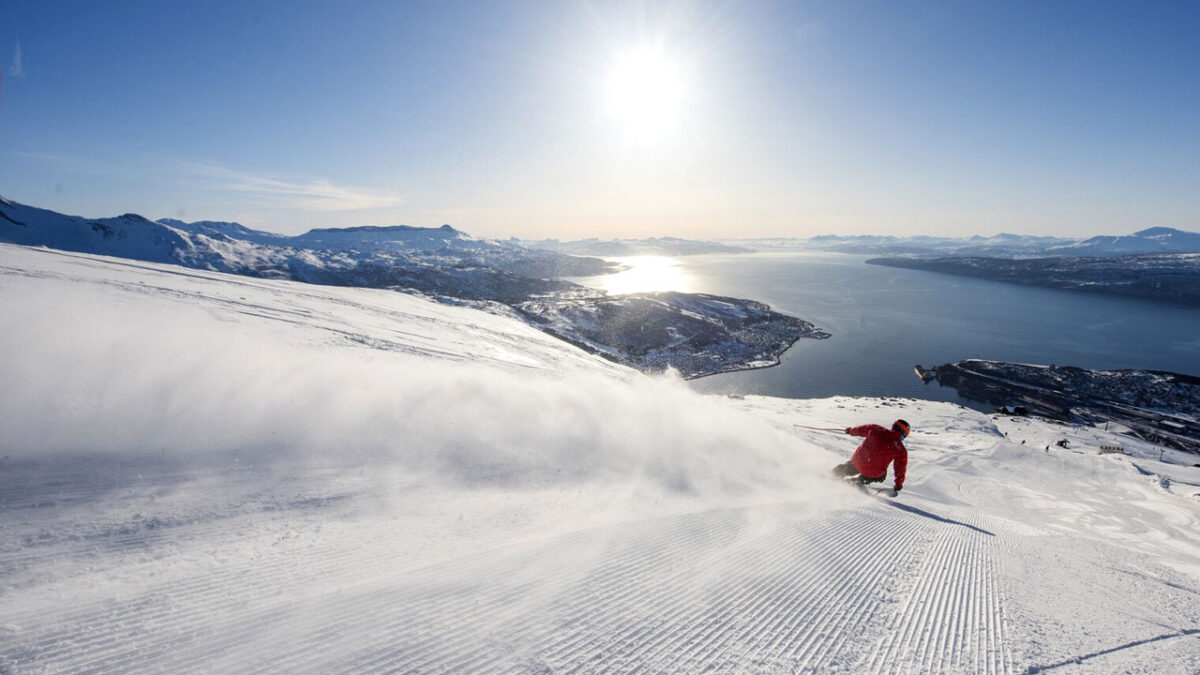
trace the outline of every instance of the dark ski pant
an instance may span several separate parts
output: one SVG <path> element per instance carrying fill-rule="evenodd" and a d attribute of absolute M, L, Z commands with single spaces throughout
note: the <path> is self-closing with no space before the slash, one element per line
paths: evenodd
<path fill-rule="evenodd" d="M 882 482 L 886 477 L 886 475 L 874 478 L 863 476 L 851 461 L 835 466 L 832 472 L 835 477 L 846 480 L 849 482 L 856 482 L 861 485 L 872 483 Z"/>

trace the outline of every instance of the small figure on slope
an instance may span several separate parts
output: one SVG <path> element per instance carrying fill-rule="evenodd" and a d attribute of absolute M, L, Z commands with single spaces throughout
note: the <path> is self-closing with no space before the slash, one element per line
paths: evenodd
<path fill-rule="evenodd" d="M 907 450 L 902 441 L 909 434 L 910 426 L 905 420 L 899 419 L 894 422 L 890 430 L 879 425 L 869 424 L 845 429 L 848 435 L 865 438 L 854 453 L 850 461 L 837 466 L 833 470 L 834 476 L 865 488 L 866 484 L 880 482 L 886 478 L 888 467 L 894 460 L 894 487 L 888 494 L 894 498 L 899 492 L 905 480 L 907 461 Z"/>

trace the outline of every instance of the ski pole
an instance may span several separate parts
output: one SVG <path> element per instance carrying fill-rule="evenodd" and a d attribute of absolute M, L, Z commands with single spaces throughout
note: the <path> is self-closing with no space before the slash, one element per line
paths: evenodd
<path fill-rule="evenodd" d="M 816 427 L 798 424 L 794 424 L 794 427 L 798 429 L 803 429 L 817 431 L 829 432 L 844 433 L 846 429 L 842 428 Z"/>

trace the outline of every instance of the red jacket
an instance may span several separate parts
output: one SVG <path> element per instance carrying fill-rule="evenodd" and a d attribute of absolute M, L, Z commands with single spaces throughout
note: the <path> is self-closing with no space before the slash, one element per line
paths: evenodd
<path fill-rule="evenodd" d="M 848 433 L 853 436 L 866 438 L 852 456 L 851 461 L 861 474 L 869 478 L 881 478 L 886 476 L 889 463 L 895 461 L 894 471 L 895 489 L 900 490 L 905 479 L 907 460 L 907 451 L 902 442 L 903 434 L 875 424 L 868 424 L 848 429 Z"/>

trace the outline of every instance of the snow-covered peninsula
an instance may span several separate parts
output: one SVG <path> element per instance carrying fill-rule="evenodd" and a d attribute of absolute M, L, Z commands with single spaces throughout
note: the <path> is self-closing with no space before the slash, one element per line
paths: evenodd
<path fill-rule="evenodd" d="M 576 348 L 510 316 L 379 289 L 322 286 L 40 248 L 0 245 L 0 607 L 0 672 L 16 672 L 986 672 L 1195 673 L 1200 667 L 1200 472 L 1191 455 L 1091 427 L 986 415 L 949 404 L 903 399 L 736 399 L 698 395 L 673 376 L 648 376 Z M 913 423 L 907 484 L 897 500 L 873 498 L 834 483 L 827 471 L 853 451 L 855 439 L 798 425 L 835 429 L 901 417 Z M 1126 454 L 1100 454 L 1116 443 Z"/>
<path fill-rule="evenodd" d="M 1021 284 L 1155 300 L 1191 307 L 1200 307 L 1200 253 L 1166 253 L 1158 254 L 1113 255 L 1102 257 L 1084 257 L 1066 256 L 1018 259 L 962 256 L 929 258 L 915 257 L 871 259 L 869 263 L 887 266 L 923 270 Z"/>

